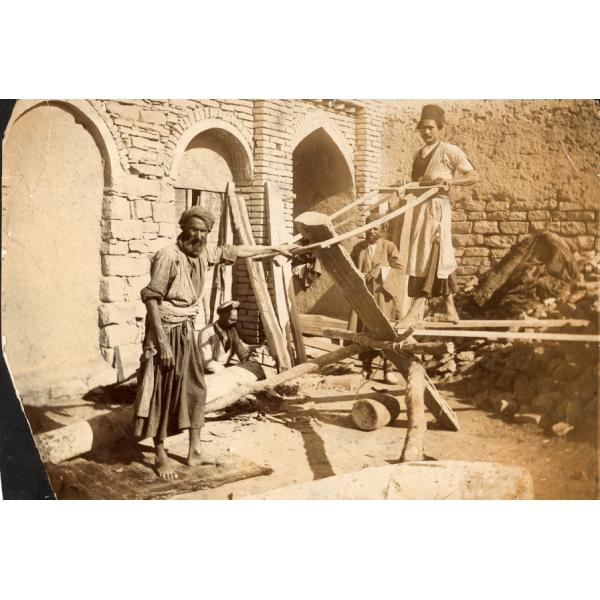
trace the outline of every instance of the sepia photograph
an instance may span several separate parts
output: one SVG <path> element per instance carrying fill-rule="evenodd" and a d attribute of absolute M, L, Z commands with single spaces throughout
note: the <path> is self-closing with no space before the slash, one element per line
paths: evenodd
<path fill-rule="evenodd" d="M 600 101 L 591 99 L 73 99 L 2 100 L 2 350 L 48 484 L 48 496 L 63 500 L 145 499 L 264 500 L 582 500 L 598 498 L 600 250 L 599 215 Z"/>

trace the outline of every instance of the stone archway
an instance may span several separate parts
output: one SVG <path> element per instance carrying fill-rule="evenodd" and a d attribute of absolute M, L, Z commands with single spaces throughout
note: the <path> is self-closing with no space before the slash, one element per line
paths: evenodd
<path fill-rule="evenodd" d="M 318 127 L 298 143 L 293 151 L 293 188 L 295 196 L 293 213 L 295 217 L 305 211 L 313 210 L 330 214 L 350 202 L 353 196 L 354 188 L 353 172 L 347 158 L 325 127 Z M 337 292 L 328 274 L 324 273 L 306 289 L 300 280 L 296 279 L 297 304 L 300 311 L 304 313 L 321 314 L 344 319 L 348 317 L 350 307 L 346 300 Z"/>
<path fill-rule="evenodd" d="M 8 361 L 18 389 L 39 389 L 53 382 L 70 378 L 81 365 L 101 362 L 99 347 L 98 312 L 100 268 L 101 216 L 104 187 L 118 177 L 120 169 L 111 137 L 101 138 L 100 128 L 75 106 L 64 102 L 39 102 L 26 104 L 17 103 L 5 137 L 3 151 L 3 221 L 2 324 Z"/>

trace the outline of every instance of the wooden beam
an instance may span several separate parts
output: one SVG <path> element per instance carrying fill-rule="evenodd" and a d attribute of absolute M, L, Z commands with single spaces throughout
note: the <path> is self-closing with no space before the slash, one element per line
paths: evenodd
<path fill-rule="evenodd" d="M 342 294 L 349 302 L 371 335 L 383 340 L 394 340 L 397 335 L 391 324 L 382 312 L 367 287 L 362 275 L 353 263 L 346 249 L 339 244 L 328 247 L 323 247 L 318 252 L 322 265 L 329 273 Z M 296 217 L 295 222 L 300 232 L 312 243 L 319 244 L 333 237 L 335 233 L 330 220 L 326 215 L 315 212 L 306 212 Z M 425 404 L 442 426 L 455 431 L 458 431 L 458 421 L 455 414 L 432 384 L 429 381 L 426 385 Z M 410 362 L 395 352 L 384 351 L 385 356 L 394 363 L 406 380 Z"/>
<path fill-rule="evenodd" d="M 420 329 L 457 329 L 480 328 L 534 328 L 538 329 L 549 328 L 558 328 L 567 326 L 574 327 L 587 327 L 590 321 L 583 319 L 546 319 L 542 320 L 510 319 L 500 320 L 462 320 L 458 323 L 445 322 L 439 321 L 420 321 L 415 323 L 414 327 Z"/>
<path fill-rule="evenodd" d="M 397 209 L 388 213 L 380 218 L 348 232 L 338 235 L 334 235 L 330 238 L 315 242 L 291 250 L 291 254 L 301 254 L 323 248 L 327 248 L 352 237 L 354 237 L 371 229 L 379 226 L 403 214 L 428 200 L 436 194 L 440 187 L 431 188 L 416 199 Z"/>
<path fill-rule="evenodd" d="M 290 316 L 292 309 L 288 295 L 289 285 L 292 280 L 292 273 L 290 261 L 280 256 L 273 259 L 271 263 L 273 276 L 275 304 L 279 325 L 286 338 L 288 352 L 294 365 L 301 361 L 295 361 L 296 351 Z M 283 210 L 283 204 L 279 190 L 276 185 L 267 181 L 264 186 L 264 194 L 269 240 L 269 245 L 276 246 L 292 240 L 288 233 Z M 300 333 L 300 344 L 303 339 Z"/>
<path fill-rule="evenodd" d="M 497 339 L 522 340 L 557 341 L 579 342 L 590 343 L 600 343 L 600 334 L 582 334 L 533 332 L 489 331 L 449 330 L 423 329 L 414 329 L 413 336 L 420 336 L 458 338 Z"/>
<path fill-rule="evenodd" d="M 262 263 L 246 257 L 245 262 L 266 335 L 269 349 L 272 355 L 277 361 L 279 370 L 292 368 L 291 359 L 287 347 L 287 341 L 279 326 L 266 281 Z M 245 204 L 241 198 L 236 195 L 231 184 L 230 189 L 230 204 L 234 227 L 243 245 L 255 245 L 255 242 Z"/>

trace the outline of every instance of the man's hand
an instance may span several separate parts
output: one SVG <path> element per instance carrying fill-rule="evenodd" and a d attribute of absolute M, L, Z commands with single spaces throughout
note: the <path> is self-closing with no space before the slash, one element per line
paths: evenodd
<path fill-rule="evenodd" d="M 366 282 L 368 283 L 376 281 L 380 276 L 381 274 L 381 266 L 377 264 L 366 276 Z"/>
<path fill-rule="evenodd" d="M 443 187 L 447 192 L 451 186 L 451 182 L 442 177 L 438 177 L 433 180 L 433 184 L 436 185 Z"/>
<path fill-rule="evenodd" d="M 175 363 L 174 354 L 170 344 L 166 341 L 162 342 L 159 342 L 160 364 L 163 369 L 169 370 L 175 367 Z"/>

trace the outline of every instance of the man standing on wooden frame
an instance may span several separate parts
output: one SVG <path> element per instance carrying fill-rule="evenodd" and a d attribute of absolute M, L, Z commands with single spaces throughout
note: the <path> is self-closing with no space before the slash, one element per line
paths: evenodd
<path fill-rule="evenodd" d="M 446 189 L 414 209 L 411 232 L 407 272 L 409 276 L 408 295 L 416 300 L 403 321 L 406 325 L 423 319 L 427 301 L 434 297 L 443 297 L 448 321 L 459 322 L 459 317 L 454 304 L 453 296 L 457 289 L 453 274 L 457 266 L 452 240 L 451 221 L 451 205 L 448 193 L 451 186 L 470 186 L 479 182 L 479 177 L 467 156 L 460 148 L 441 139 L 445 120 L 444 110 L 436 105 L 425 105 L 417 128 L 425 144 L 416 154 L 413 162 L 411 177 L 412 181 L 425 182 L 429 185 L 440 185 Z"/>
<path fill-rule="evenodd" d="M 152 259 L 150 283 L 140 292 L 147 309 L 146 328 L 143 346 L 143 353 L 134 419 L 134 436 L 140 438 L 153 437 L 156 455 L 155 469 L 158 476 L 165 479 L 177 478 L 175 466 L 167 455 L 164 445 L 166 437 L 189 429 L 188 467 L 202 464 L 200 434 L 203 425 L 206 400 L 206 388 L 197 331 L 206 324 L 202 297 L 207 269 L 211 264 L 232 263 L 238 258 L 251 258 L 274 248 L 261 246 L 222 246 L 209 251 L 206 246 L 207 236 L 214 223 L 214 216 L 206 208 L 195 206 L 183 212 L 179 221 L 181 232 L 175 243 L 158 251 Z"/>

